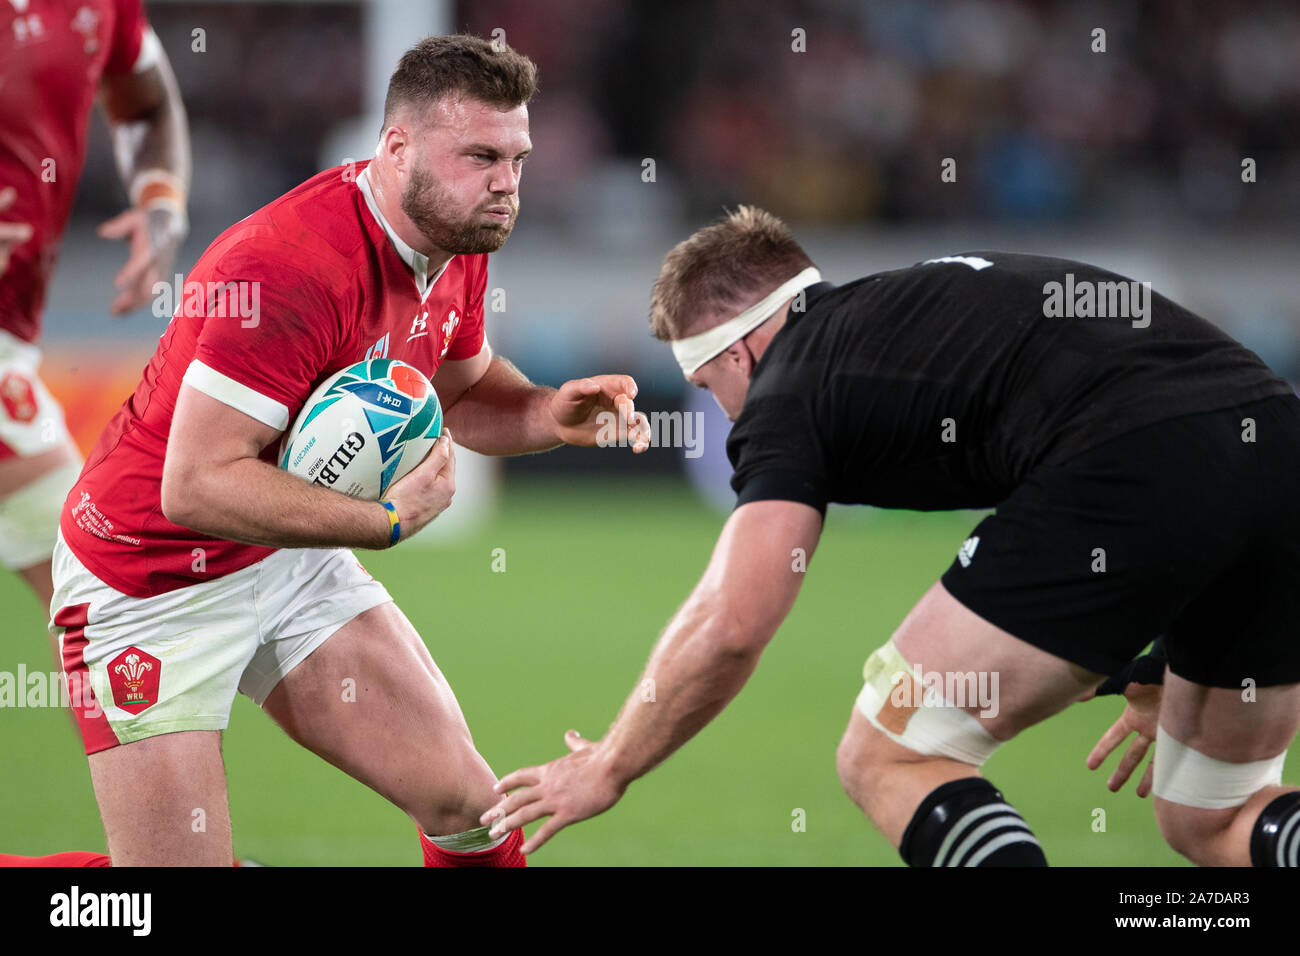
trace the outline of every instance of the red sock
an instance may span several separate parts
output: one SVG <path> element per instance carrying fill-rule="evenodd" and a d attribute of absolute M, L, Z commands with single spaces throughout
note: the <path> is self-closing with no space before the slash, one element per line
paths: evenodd
<path fill-rule="evenodd" d="M 520 849 L 523 842 L 522 829 L 516 829 L 499 845 L 491 850 L 469 853 L 463 853 L 448 851 L 437 846 L 420 830 L 425 867 L 526 867 L 526 860 Z"/>
<path fill-rule="evenodd" d="M 111 862 L 108 855 L 86 851 L 70 851 L 41 857 L 33 857 L 4 854 L 0 854 L 0 867 L 111 867 Z"/>

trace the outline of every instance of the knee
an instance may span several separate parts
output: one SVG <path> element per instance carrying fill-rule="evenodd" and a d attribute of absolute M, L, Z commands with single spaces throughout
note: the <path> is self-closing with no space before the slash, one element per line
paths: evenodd
<path fill-rule="evenodd" d="M 892 743 L 870 725 L 855 720 L 851 722 L 840 742 L 836 752 L 836 767 L 841 784 L 845 791 L 854 802 L 865 809 L 884 778 L 892 761 L 887 748 L 882 745 Z"/>
<path fill-rule="evenodd" d="M 430 835 L 459 833 L 479 827 L 479 816 L 498 799 L 493 789 L 496 778 L 482 757 L 472 747 L 458 758 L 444 761 L 422 786 L 407 797 L 402 808 Z"/>
<path fill-rule="evenodd" d="M 1285 751 L 1275 757 L 1247 762 L 1230 762 L 1202 753 L 1171 735 L 1162 724 L 1157 731 L 1157 753 L 1154 777 L 1155 815 L 1162 834 L 1169 846 L 1192 862 L 1204 866 L 1249 865 L 1252 827 L 1261 810 L 1279 791 Z"/>
<path fill-rule="evenodd" d="M 1219 866 L 1227 864 L 1218 849 L 1241 809 L 1212 810 L 1188 806 L 1156 798 L 1155 816 L 1162 835 L 1168 845 L 1178 853 L 1199 866 Z"/>
<path fill-rule="evenodd" d="M 425 804 L 404 808 L 409 816 L 417 823 L 426 834 L 434 836 L 462 833 L 479 827 L 479 817 L 491 804 L 479 801 L 457 800 L 443 798 Z"/>

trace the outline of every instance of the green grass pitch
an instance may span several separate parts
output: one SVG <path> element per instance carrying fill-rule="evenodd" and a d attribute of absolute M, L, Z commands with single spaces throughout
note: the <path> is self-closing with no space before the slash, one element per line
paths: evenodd
<path fill-rule="evenodd" d="M 514 482 L 505 489 L 504 506 L 487 528 L 455 546 L 361 556 L 416 625 L 459 697 L 480 750 L 499 773 L 560 755 L 567 727 L 599 737 L 638 678 L 653 640 L 699 577 L 723 520 L 674 484 Z M 844 510 L 833 511 L 795 610 L 770 646 L 749 685 L 718 720 L 659 769 L 634 784 L 611 812 L 563 832 L 531 860 L 534 865 L 898 865 L 898 857 L 843 794 L 835 773 L 834 752 L 860 685 L 861 664 L 946 566 L 976 520 L 973 515 Z M 273 865 L 416 865 L 420 856 L 412 826 L 399 810 L 292 742 L 248 701 L 239 697 L 224 742 L 237 853 Z M 1075 706 L 1002 748 L 985 770 L 1034 827 L 1052 863 L 1066 865 L 1178 865 L 1181 861 L 1159 838 L 1149 801 L 1105 790 L 1103 773 L 1085 769 L 1084 756 L 1121 709 L 1117 698 Z M 67 716 L 57 709 L 0 709 L 0 851 L 32 855 L 105 847 L 84 757 Z M 17 577 L 0 574 L 0 670 L 50 669 L 42 613 Z M 506 572 L 492 572 L 494 548 L 505 548 Z M 1105 810 L 1105 832 L 1094 831 L 1095 810 Z M 802 833 L 792 826 L 798 809 L 807 821 Z"/>

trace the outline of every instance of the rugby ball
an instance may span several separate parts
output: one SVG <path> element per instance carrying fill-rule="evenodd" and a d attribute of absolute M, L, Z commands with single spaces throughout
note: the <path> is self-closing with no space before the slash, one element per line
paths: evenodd
<path fill-rule="evenodd" d="M 442 410 L 436 393 L 426 376 L 408 363 L 390 359 L 373 359 L 357 363 L 330 376 L 313 391 L 290 430 L 282 438 L 279 465 L 292 474 L 352 497 L 378 501 L 391 485 L 423 460 L 442 432 Z"/>

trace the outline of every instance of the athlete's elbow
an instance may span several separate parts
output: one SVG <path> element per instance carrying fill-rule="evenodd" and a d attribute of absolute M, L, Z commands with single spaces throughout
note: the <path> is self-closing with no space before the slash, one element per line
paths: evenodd
<path fill-rule="evenodd" d="M 192 518 L 186 497 L 178 491 L 175 481 L 170 481 L 164 476 L 160 492 L 160 505 L 164 518 L 173 524 L 189 528 L 189 523 Z"/>
<path fill-rule="evenodd" d="M 708 623 L 705 629 L 710 647 L 715 655 L 739 661 L 753 661 L 759 657 L 775 632 L 775 627 L 770 627 L 757 618 L 725 605 L 719 605 L 710 613 Z"/>
<path fill-rule="evenodd" d="M 188 470 L 173 467 L 170 462 L 165 462 L 160 489 L 160 507 L 164 517 L 173 524 L 202 532 L 201 488 L 199 476 Z"/>

